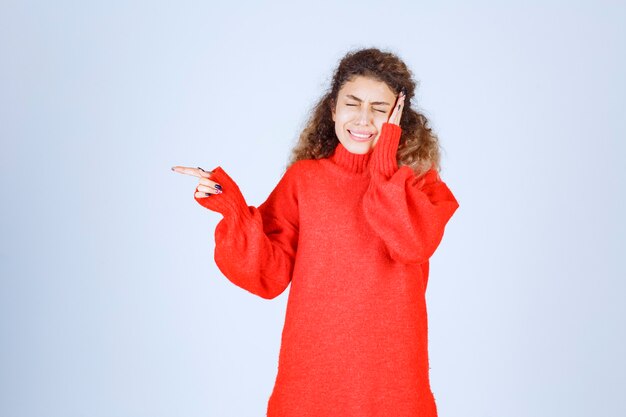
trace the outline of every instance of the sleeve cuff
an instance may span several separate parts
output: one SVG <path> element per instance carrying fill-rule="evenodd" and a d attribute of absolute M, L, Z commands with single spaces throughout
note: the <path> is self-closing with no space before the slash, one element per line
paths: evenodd
<path fill-rule="evenodd" d="M 396 157 L 402 130 L 400 126 L 392 123 L 383 123 L 381 132 L 378 140 L 375 146 L 369 164 L 371 174 L 377 173 L 382 175 L 386 178 L 390 178 L 398 169 L 397 159 Z"/>
<path fill-rule="evenodd" d="M 195 200 L 204 207 L 220 213 L 225 217 L 234 215 L 240 218 L 249 218 L 253 217 L 247 204 L 238 186 L 225 172 L 220 166 L 212 170 L 211 180 L 223 186 L 223 192 L 220 194 L 212 194 L 208 196 L 200 198 L 194 196 Z M 198 192 L 197 186 L 195 192 Z"/>

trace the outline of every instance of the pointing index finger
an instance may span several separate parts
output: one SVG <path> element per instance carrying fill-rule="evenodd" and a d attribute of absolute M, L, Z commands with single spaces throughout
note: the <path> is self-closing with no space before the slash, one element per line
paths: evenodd
<path fill-rule="evenodd" d="M 184 174 L 194 176 L 200 178 L 210 178 L 210 177 L 213 172 L 211 171 L 206 171 L 200 167 L 195 168 L 189 167 L 179 166 L 175 166 L 171 168 L 173 171 Z"/>

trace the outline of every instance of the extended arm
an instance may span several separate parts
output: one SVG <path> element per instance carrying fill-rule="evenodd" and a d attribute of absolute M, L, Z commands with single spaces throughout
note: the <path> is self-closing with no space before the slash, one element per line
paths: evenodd
<path fill-rule="evenodd" d="M 264 203 L 258 207 L 248 206 L 236 183 L 229 177 L 220 166 L 213 170 L 211 178 L 223 187 L 223 193 L 204 198 L 193 198 L 205 207 L 218 212 L 224 216 L 215 228 L 215 260 L 218 267 L 229 280 L 240 287 L 263 298 L 271 299 L 281 294 L 290 282 L 297 248 L 298 234 L 297 200 L 292 177 L 286 173 Z"/>

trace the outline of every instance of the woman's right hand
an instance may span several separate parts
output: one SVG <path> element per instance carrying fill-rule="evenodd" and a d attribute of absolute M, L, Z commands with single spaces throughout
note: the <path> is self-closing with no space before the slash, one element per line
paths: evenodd
<path fill-rule="evenodd" d="M 210 197 L 211 194 L 222 194 L 222 189 L 221 185 L 210 179 L 214 171 L 206 171 L 199 167 L 195 168 L 191 167 L 177 166 L 170 168 L 176 172 L 193 176 L 199 178 L 199 182 L 194 197 L 199 198 L 205 198 Z"/>

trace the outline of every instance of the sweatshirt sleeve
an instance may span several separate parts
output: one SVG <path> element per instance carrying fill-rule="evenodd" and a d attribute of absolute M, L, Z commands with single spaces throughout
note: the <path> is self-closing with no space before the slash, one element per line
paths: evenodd
<path fill-rule="evenodd" d="M 221 213 L 223 217 L 215 228 L 215 260 L 218 267 L 229 280 L 238 286 L 254 294 L 267 299 L 275 298 L 283 292 L 291 281 L 298 239 L 298 215 L 295 185 L 288 170 L 264 203 L 258 207 L 248 206 L 238 186 L 220 166 L 213 170 L 211 179 L 222 186 L 224 192 L 202 198 L 194 197 L 199 204 L 211 210 Z"/>
<path fill-rule="evenodd" d="M 411 167 L 405 166 L 398 168 L 396 156 L 402 128 L 394 124 L 384 123 L 378 142 L 372 152 L 368 168 L 372 176 L 363 200 L 363 207 L 366 220 L 383 241 L 391 258 L 399 262 L 420 264 L 426 261 L 432 256 L 442 239 L 445 226 L 459 205 L 452 193 L 440 178 L 436 170 L 432 169 L 417 178 Z"/>

